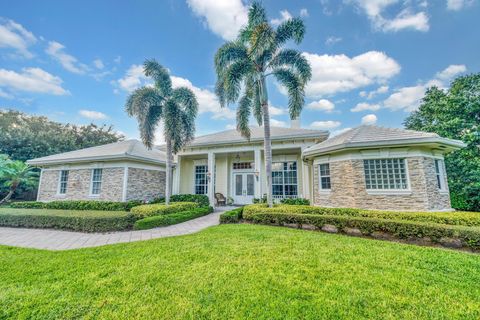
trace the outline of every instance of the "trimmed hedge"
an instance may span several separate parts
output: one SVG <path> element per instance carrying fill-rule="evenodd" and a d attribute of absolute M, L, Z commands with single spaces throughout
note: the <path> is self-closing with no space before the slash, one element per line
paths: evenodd
<path fill-rule="evenodd" d="M 310 201 L 308 199 L 302 198 L 285 198 L 280 201 L 281 204 L 290 205 L 310 205 Z"/>
<path fill-rule="evenodd" d="M 142 201 L 137 200 L 125 202 L 104 201 L 90 200 L 58 200 L 60 201 L 42 202 L 38 202 L 34 201 L 28 202 L 14 202 L 10 204 L 10 207 L 15 208 L 47 209 L 70 210 L 79 210 L 112 211 L 129 211 L 133 207 L 141 205 Z"/>
<path fill-rule="evenodd" d="M 199 208 L 195 208 L 190 210 L 167 214 L 151 216 L 140 220 L 136 221 L 133 228 L 136 230 L 144 230 L 153 228 L 158 227 L 171 225 L 176 224 L 209 214 L 214 211 L 212 207 L 201 207 Z"/>
<path fill-rule="evenodd" d="M 244 217 L 248 217 L 253 214 L 262 213 L 281 213 L 325 215 L 359 217 L 400 220 L 404 220 L 435 223 L 451 225 L 476 226 L 480 226 L 480 213 L 476 212 L 411 212 L 389 211 L 382 211 L 366 210 L 350 208 L 331 208 L 307 206 L 276 205 L 270 209 L 265 205 L 250 205 L 245 207 L 243 213 Z"/>
<path fill-rule="evenodd" d="M 236 209 L 230 210 L 225 212 L 220 215 L 220 223 L 222 224 L 235 223 L 241 222 L 240 221 L 242 218 L 243 207 L 241 207 Z"/>
<path fill-rule="evenodd" d="M 480 228 L 454 225 L 439 224 L 428 222 L 411 221 L 361 217 L 339 216 L 312 214 L 284 213 L 250 213 L 245 219 L 255 223 L 263 224 L 284 225 L 288 224 L 309 225 L 319 229 L 326 225 L 333 225 L 340 230 L 347 228 L 355 228 L 360 230 L 363 235 L 371 235 L 375 232 L 385 232 L 393 235 L 401 239 L 407 239 L 427 237 L 434 242 L 441 242 L 444 238 L 460 239 L 463 245 L 476 250 L 480 250 Z"/>
<path fill-rule="evenodd" d="M 134 215 L 134 217 L 138 219 L 142 219 L 147 217 L 159 215 L 164 215 L 171 214 L 183 211 L 191 210 L 195 209 L 199 207 L 197 203 L 193 202 L 177 202 L 171 203 L 168 206 L 164 204 L 150 204 L 137 206 L 132 208 L 130 212 Z"/>
<path fill-rule="evenodd" d="M 71 210 L 67 211 L 60 210 L 40 209 L 22 209 L 2 208 L 0 211 L 0 226 L 13 227 L 38 228 L 46 228 L 68 230 L 86 232 L 100 232 L 117 231 L 131 229 L 135 220 L 133 216 L 127 212 L 113 211 L 115 212 L 97 211 L 75 211 Z"/>
<path fill-rule="evenodd" d="M 170 201 L 173 202 L 193 202 L 197 203 L 199 207 L 205 207 L 210 205 L 208 196 L 207 195 L 185 194 L 176 194 L 178 195 L 173 195 L 170 197 Z M 165 202 L 165 198 L 161 197 L 163 198 L 158 198 L 151 202 L 154 203 L 163 203 Z"/>

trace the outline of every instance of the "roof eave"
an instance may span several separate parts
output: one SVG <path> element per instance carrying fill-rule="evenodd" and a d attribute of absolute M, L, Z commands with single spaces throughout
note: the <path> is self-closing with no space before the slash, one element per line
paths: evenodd
<path fill-rule="evenodd" d="M 122 154 L 120 155 L 98 156 L 93 157 L 89 157 L 66 159 L 62 159 L 44 160 L 38 159 L 27 160 L 27 164 L 35 166 L 41 166 L 61 164 L 69 163 L 80 163 L 96 161 L 126 160 L 137 161 L 152 164 L 161 165 L 165 165 L 167 161 L 159 160 L 155 160 L 143 157 L 130 155 L 126 154 Z"/>

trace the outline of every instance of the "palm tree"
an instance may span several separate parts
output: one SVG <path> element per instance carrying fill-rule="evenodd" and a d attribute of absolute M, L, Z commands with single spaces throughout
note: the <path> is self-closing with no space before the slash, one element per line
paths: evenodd
<path fill-rule="evenodd" d="M 252 113 L 258 124 L 264 126 L 264 150 L 267 181 L 267 197 L 269 206 L 272 206 L 272 164 L 270 130 L 270 119 L 268 105 L 268 95 L 266 81 L 267 77 L 274 76 L 276 80 L 286 88 L 288 95 L 288 106 L 290 118 L 295 120 L 299 116 L 304 104 L 304 97 L 305 85 L 311 77 L 311 68 L 307 60 L 296 50 L 282 48 L 288 40 L 292 40 L 297 44 L 301 42 L 304 36 L 305 28 L 302 20 L 298 18 L 289 19 L 280 24 L 276 29 L 269 25 L 265 10 L 258 2 L 254 2 L 248 12 L 248 23 L 239 33 L 238 38 L 234 41 L 228 42 L 219 48 L 215 56 L 215 65 L 217 77 L 216 88 L 216 93 L 222 106 L 238 101 L 237 114 L 237 129 L 245 138 L 250 139 L 249 118 Z"/>
<path fill-rule="evenodd" d="M 173 88 L 169 73 L 166 69 L 153 59 L 151 60 L 146 60 L 144 64 L 144 72 L 147 77 L 151 77 L 154 82 L 154 87 L 148 86 L 137 89 L 128 97 L 125 108 L 128 115 L 137 119 L 139 127 L 142 142 L 149 150 L 153 147 L 155 136 L 155 131 L 161 121 L 163 121 L 164 127 L 164 134 L 166 142 L 166 179 L 165 204 L 169 205 L 172 186 L 172 169 L 173 155 L 177 153 L 183 146 L 194 138 L 195 128 L 195 120 L 198 109 L 198 103 L 194 94 L 190 89 L 185 87 Z"/>
<path fill-rule="evenodd" d="M 36 172 L 34 168 L 25 163 L 21 161 L 12 161 L 4 158 L 0 158 L 1 167 L 0 168 L 0 180 L 4 180 L 4 186 L 8 187 L 9 191 L 7 195 L 0 201 L 0 205 L 10 200 L 15 192 L 19 185 L 32 186 L 36 185 L 38 182 L 38 172 Z"/>

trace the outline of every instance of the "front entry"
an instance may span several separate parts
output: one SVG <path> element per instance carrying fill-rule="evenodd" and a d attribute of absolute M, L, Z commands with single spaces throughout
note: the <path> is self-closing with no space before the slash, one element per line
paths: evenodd
<path fill-rule="evenodd" d="M 255 185 L 254 181 L 255 177 L 254 173 L 233 173 L 233 184 L 234 204 L 252 204 L 255 192 L 254 193 Z"/>

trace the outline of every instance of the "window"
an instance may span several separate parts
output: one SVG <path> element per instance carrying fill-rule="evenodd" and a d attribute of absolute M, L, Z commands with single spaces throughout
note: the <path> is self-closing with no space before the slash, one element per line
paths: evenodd
<path fill-rule="evenodd" d="M 101 191 L 102 177 L 102 169 L 93 169 L 92 176 L 91 194 L 94 195 L 99 195 Z"/>
<path fill-rule="evenodd" d="M 208 183 L 207 178 L 208 166 L 206 165 L 198 165 L 196 166 L 195 167 L 195 194 L 207 194 L 207 187 Z"/>
<path fill-rule="evenodd" d="M 319 167 L 319 181 L 320 189 L 323 190 L 330 190 L 331 188 L 330 171 L 329 167 L 329 163 L 324 163 L 326 164 L 320 164 Z"/>
<path fill-rule="evenodd" d="M 367 190 L 403 190 L 408 189 L 407 177 L 405 159 L 373 159 L 371 160 L 364 160 L 364 167 L 366 187 Z"/>
<path fill-rule="evenodd" d="M 297 162 L 279 162 L 272 164 L 272 192 L 274 198 L 296 198 L 298 194 L 297 187 Z"/>
<path fill-rule="evenodd" d="M 60 172 L 60 176 L 58 192 L 60 194 L 66 194 L 67 190 L 68 182 L 69 171 L 67 170 L 61 170 Z"/>
<path fill-rule="evenodd" d="M 438 189 L 443 190 L 445 189 L 445 182 L 444 174 L 443 161 L 441 160 L 436 159 L 434 162 L 435 162 L 435 168 L 437 183 Z"/>
<path fill-rule="evenodd" d="M 234 170 L 238 170 L 253 169 L 253 163 L 249 162 L 241 162 L 237 163 L 233 163 L 233 168 Z"/>

